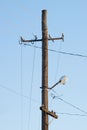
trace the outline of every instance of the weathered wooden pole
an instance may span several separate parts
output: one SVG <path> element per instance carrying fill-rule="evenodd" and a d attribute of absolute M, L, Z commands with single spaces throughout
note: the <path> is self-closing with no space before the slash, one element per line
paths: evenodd
<path fill-rule="evenodd" d="M 42 10 L 42 106 L 44 106 L 44 107 L 48 112 L 48 35 L 47 20 L 47 11 L 46 10 Z M 43 111 L 42 112 L 42 130 L 48 130 L 48 116 L 47 112 Z"/>

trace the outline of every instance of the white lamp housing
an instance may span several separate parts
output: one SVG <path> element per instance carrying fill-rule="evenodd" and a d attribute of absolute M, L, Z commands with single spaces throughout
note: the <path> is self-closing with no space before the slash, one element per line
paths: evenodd
<path fill-rule="evenodd" d="M 61 84 L 65 85 L 68 80 L 68 77 L 64 75 L 64 76 L 61 77 L 59 81 Z"/>

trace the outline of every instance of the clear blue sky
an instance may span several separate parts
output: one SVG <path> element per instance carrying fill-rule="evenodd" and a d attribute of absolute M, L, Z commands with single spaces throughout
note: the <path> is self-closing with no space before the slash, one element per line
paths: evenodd
<path fill-rule="evenodd" d="M 0 130 L 41 130 L 41 111 L 38 109 L 41 105 L 41 92 L 40 88 L 41 84 L 41 49 L 34 48 L 33 46 L 41 46 L 41 43 L 36 43 L 31 47 L 29 46 L 19 45 L 20 36 L 22 36 L 26 39 L 33 39 L 35 34 L 36 34 L 38 38 L 41 38 L 41 11 L 45 8 L 48 12 L 48 26 L 49 34 L 54 37 L 60 37 L 63 32 L 65 37 L 64 43 L 61 41 L 49 42 L 49 49 L 53 49 L 53 50 L 66 52 L 68 53 L 79 54 L 87 56 L 87 0 L 59 1 L 57 0 L 53 1 L 47 0 L 39 1 L 35 0 L 29 1 L 30 0 L 20 1 L 17 0 L 13 1 L 9 0 L 5 1 L 1 0 L 0 3 Z M 61 85 L 55 88 L 56 94 L 51 91 L 49 93 L 49 110 L 53 110 L 57 113 L 59 117 L 57 120 L 49 118 L 49 130 L 57 129 L 60 130 L 77 130 L 75 129 L 83 130 L 81 129 L 87 130 L 87 67 L 87 57 L 78 56 L 62 54 L 54 52 L 49 52 L 49 86 L 50 86 L 57 82 L 59 78 L 63 75 L 68 75 L 69 80 L 65 86 Z M 53 94 L 64 100 L 59 100 L 58 98 L 52 99 Z"/>

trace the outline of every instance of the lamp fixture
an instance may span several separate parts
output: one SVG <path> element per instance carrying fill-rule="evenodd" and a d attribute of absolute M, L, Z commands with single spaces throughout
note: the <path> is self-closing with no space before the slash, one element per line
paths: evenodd
<path fill-rule="evenodd" d="M 53 85 L 52 87 L 48 88 L 49 89 L 53 89 L 56 85 L 61 84 L 65 85 L 68 80 L 68 77 L 64 75 L 64 76 L 61 77 L 58 82 Z"/>

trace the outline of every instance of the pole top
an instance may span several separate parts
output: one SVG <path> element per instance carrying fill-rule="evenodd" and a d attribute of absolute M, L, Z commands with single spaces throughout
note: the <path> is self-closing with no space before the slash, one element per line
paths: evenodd
<path fill-rule="evenodd" d="M 45 9 L 43 9 L 42 12 L 47 12 L 47 10 Z"/>

